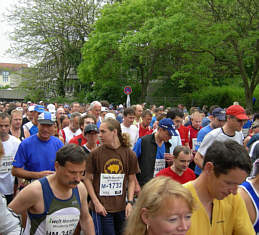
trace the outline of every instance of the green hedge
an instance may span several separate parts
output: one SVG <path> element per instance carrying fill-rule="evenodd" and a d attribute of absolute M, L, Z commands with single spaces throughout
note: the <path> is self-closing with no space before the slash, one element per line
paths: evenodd
<path fill-rule="evenodd" d="M 185 97 L 185 104 L 188 107 L 192 106 L 196 106 L 203 107 L 201 106 L 206 105 L 210 106 L 216 104 L 222 107 L 227 107 L 233 104 L 234 101 L 238 101 L 241 106 L 246 107 L 246 103 L 245 99 L 244 88 L 240 87 L 230 86 L 217 87 L 213 86 L 209 86 L 191 94 L 187 94 Z M 257 87 L 255 91 L 253 96 L 257 99 L 254 107 L 254 111 L 259 111 L 259 87 Z"/>

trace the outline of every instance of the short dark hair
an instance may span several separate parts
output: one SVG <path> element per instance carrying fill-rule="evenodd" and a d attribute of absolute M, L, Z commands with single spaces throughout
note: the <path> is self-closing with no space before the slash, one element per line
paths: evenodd
<path fill-rule="evenodd" d="M 126 108 L 125 110 L 124 108 L 123 116 L 125 116 L 125 117 L 129 115 L 135 115 L 135 112 L 133 108 Z"/>
<path fill-rule="evenodd" d="M 178 157 L 178 155 L 182 152 L 185 154 L 190 154 L 191 152 L 189 148 L 185 146 L 179 146 L 181 145 L 177 146 L 176 146 L 173 151 L 173 155 L 176 157 Z"/>
<path fill-rule="evenodd" d="M 212 114 L 213 110 L 217 108 L 219 108 L 219 106 L 217 105 L 214 105 L 210 106 L 209 112 L 211 116 Z"/>
<path fill-rule="evenodd" d="M 231 140 L 228 140 L 224 142 L 216 141 L 215 140 L 209 148 L 208 148 L 204 158 L 203 167 L 204 169 L 205 164 L 208 162 L 212 162 L 214 166 L 214 172 L 217 177 L 221 174 L 227 174 L 229 170 L 233 169 L 238 168 L 245 171 L 248 174 L 250 174 L 252 167 L 252 163 L 247 151 L 244 147 L 235 141 Z"/>
<path fill-rule="evenodd" d="M 90 114 L 85 114 L 87 115 L 82 115 L 79 120 L 79 125 L 80 127 L 84 125 L 84 120 L 88 118 L 94 119 L 93 120 L 96 125 L 96 117 L 94 115 Z"/>
<path fill-rule="evenodd" d="M 3 119 L 8 118 L 10 122 L 11 120 L 10 115 L 6 112 L 0 112 L 0 119 Z"/>
<path fill-rule="evenodd" d="M 178 108 L 174 108 L 170 109 L 167 113 L 166 117 L 168 118 L 175 119 L 177 117 L 183 118 L 184 116 L 184 114 L 182 110 Z"/>
<path fill-rule="evenodd" d="M 66 161 L 67 162 L 69 162 L 77 164 L 84 163 L 82 162 L 86 161 L 86 154 L 82 147 L 75 144 L 66 144 L 56 152 L 56 161 L 60 164 L 58 165 L 65 166 Z"/>
<path fill-rule="evenodd" d="M 148 116 L 152 116 L 152 112 L 148 109 L 147 109 L 143 111 L 141 116 L 143 117 L 141 118 Z"/>

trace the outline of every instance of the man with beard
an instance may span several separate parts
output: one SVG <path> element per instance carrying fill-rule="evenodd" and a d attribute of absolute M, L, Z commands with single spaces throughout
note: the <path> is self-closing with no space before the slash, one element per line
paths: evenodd
<path fill-rule="evenodd" d="M 69 144 L 60 149 L 59 150 L 56 155 L 55 168 L 56 172 L 53 174 L 35 181 L 22 190 L 15 199 L 9 206 L 15 213 L 20 214 L 26 211 L 28 212 L 28 217 L 26 227 L 24 233 L 26 235 L 33 234 L 37 235 L 54 234 L 73 234 L 79 221 L 84 234 L 95 235 L 93 222 L 88 210 L 87 197 L 87 192 L 85 187 L 81 181 L 85 172 L 86 162 L 85 154 L 82 148 L 74 144 Z"/>

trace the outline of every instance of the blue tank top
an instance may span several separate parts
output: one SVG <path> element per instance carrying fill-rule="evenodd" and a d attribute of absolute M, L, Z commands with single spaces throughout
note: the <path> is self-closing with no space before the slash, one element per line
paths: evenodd
<path fill-rule="evenodd" d="M 44 204 L 44 212 L 41 214 L 33 214 L 28 211 L 28 216 L 25 230 L 23 235 L 47 235 L 51 234 L 64 235 L 72 235 L 77 224 L 79 220 L 81 204 L 78 189 L 77 187 L 72 189 L 72 195 L 69 199 L 63 200 L 56 198 L 52 190 L 46 177 L 39 179 L 42 187 L 43 196 Z M 61 228 L 61 232 L 48 232 L 48 227 L 52 227 L 49 229 L 53 229 L 53 225 L 50 224 L 51 220 L 57 224 L 59 223 L 64 224 L 64 223 L 71 224 L 70 229 L 67 231 Z M 71 216 L 71 223 L 68 221 Z"/>
<path fill-rule="evenodd" d="M 256 219 L 253 225 L 256 232 L 259 232 L 259 210 L 258 212 L 259 206 L 259 198 L 255 190 L 254 189 L 253 185 L 248 181 L 243 182 L 240 186 L 249 194 L 249 195 L 251 199 L 256 210 Z"/>

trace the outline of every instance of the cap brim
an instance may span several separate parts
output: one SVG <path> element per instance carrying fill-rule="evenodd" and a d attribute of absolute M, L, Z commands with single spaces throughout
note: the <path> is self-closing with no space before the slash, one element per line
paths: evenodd
<path fill-rule="evenodd" d="M 174 131 L 176 130 L 171 129 L 167 129 L 170 136 L 178 136 L 178 134 Z"/>
<path fill-rule="evenodd" d="M 92 132 L 98 133 L 100 132 L 95 130 L 91 130 L 84 133 L 88 134 Z"/>
<path fill-rule="evenodd" d="M 220 121 L 226 121 L 226 116 L 224 115 L 216 115 L 215 117 Z"/>
<path fill-rule="evenodd" d="M 234 116 L 238 119 L 243 120 L 248 120 L 249 119 L 247 115 L 245 114 L 241 114 Z"/>
<path fill-rule="evenodd" d="M 52 125 L 56 122 L 54 122 L 50 120 L 39 120 L 37 121 L 41 124 L 45 124 Z"/>

